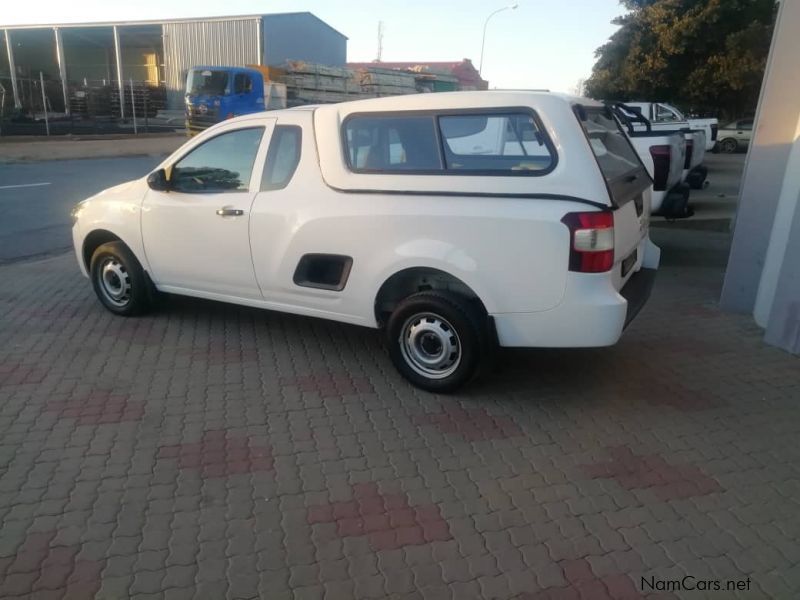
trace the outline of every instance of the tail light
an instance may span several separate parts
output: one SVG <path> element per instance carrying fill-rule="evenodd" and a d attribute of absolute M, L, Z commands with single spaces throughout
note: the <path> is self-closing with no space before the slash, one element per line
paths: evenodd
<path fill-rule="evenodd" d="M 569 213 L 563 217 L 562 222 L 570 229 L 570 247 L 569 270 L 574 272 L 591 273 L 597 273 L 609 271 L 613 267 L 614 257 L 614 218 L 612 212 L 585 212 Z"/>
<path fill-rule="evenodd" d="M 654 191 L 666 191 L 669 175 L 671 156 L 671 147 L 667 145 L 650 146 L 650 151 L 654 165 L 654 172 L 653 176 L 654 182 Z"/>
<path fill-rule="evenodd" d="M 716 141 L 718 137 L 718 126 L 717 124 L 713 124 L 709 127 L 711 127 L 711 137 L 712 141 Z"/>
<path fill-rule="evenodd" d="M 692 158 L 694 141 L 692 140 L 686 140 L 686 155 L 685 160 L 684 169 L 691 169 L 691 162 Z"/>

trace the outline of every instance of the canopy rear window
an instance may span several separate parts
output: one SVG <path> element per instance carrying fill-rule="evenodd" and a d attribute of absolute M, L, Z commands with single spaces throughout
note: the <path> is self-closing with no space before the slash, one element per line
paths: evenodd
<path fill-rule="evenodd" d="M 366 173 L 404 173 L 458 175 L 540 175 L 551 171 L 556 161 L 555 151 L 534 113 L 528 109 L 488 109 L 475 111 L 450 111 L 438 113 L 398 113 L 386 114 L 374 113 L 349 116 L 343 127 L 344 145 L 350 171 Z"/>
<path fill-rule="evenodd" d="M 611 182 L 621 176 L 641 167 L 641 164 L 635 151 L 612 116 L 603 109 L 584 109 L 585 118 L 581 118 L 581 124 L 587 136 L 589 143 L 607 183 Z"/>

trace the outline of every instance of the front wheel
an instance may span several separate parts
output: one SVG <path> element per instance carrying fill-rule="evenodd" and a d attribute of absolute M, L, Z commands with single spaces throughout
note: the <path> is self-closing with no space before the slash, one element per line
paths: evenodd
<path fill-rule="evenodd" d="M 412 384 L 427 391 L 442 393 L 452 392 L 470 380 L 475 376 L 488 348 L 485 317 L 472 301 L 457 295 L 432 291 L 416 293 L 403 300 L 392 313 L 386 328 L 390 356 L 397 370 Z"/>
<path fill-rule="evenodd" d="M 96 294 L 106 309 L 115 314 L 123 316 L 131 316 L 143 313 L 150 307 L 152 300 L 150 284 L 141 265 L 135 256 L 123 242 L 110 242 L 101 245 L 93 253 L 90 264 L 91 280 Z"/>
<path fill-rule="evenodd" d="M 720 148 L 721 152 L 726 153 L 735 153 L 738 149 L 738 142 L 734 139 L 729 138 L 721 141 L 720 144 Z"/>

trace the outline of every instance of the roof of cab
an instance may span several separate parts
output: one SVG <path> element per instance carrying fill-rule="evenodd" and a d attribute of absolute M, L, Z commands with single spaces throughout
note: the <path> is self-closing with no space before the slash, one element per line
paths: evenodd
<path fill-rule="evenodd" d="M 394 112 L 424 110 L 441 110 L 477 108 L 491 106 L 523 106 L 537 99 L 560 99 L 566 103 L 600 107 L 602 103 L 595 100 L 566 94 L 534 90 L 488 90 L 486 91 L 468 91 L 424 93 L 373 98 L 330 104 L 308 105 L 270 111 L 273 116 L 284 111 L 310 110 L 315 111 L 333 111 L 346 114 L 356 112 L 389 111 Z"/>
<path fill-rule="evenodd" d="M 602 106 L 602 103 L 586 98 L 545 91 L 531 90 L 487 90 L 483 91 L 463 91 L 415 94 L 374 98 L 345 102 L 334 105 L 349 112 L 360 110 L 427 110 L 461 108 L 469 108 L 473 106 L 484 106 L 488 104 L 495 104 L 512 106 L 516 104 L 524 105 L 532 100 L 559 98 L 571 104 L 581 104 L 589 106 Z"/>
<path fill-rule="evenodd" d="M 338 113 L 340 117 L 349 114 L 361 112 L 391 112 L 464 109 L 494 107 L 504 107 L 525 106 L 538 101 L 560 101 L 570 105 L 580 104 L 584 106 L 601 107 L 603 103 L 590 99 L 566 94 L 544 91 L 522 90 L 488 90 L 484 91 L 467 91 L 426 93 L 381 97 L 329 104 L 304 105 L 290 108 L 273 110 L 236 117 L 235 121 L 245 120 L 260 117 L 272 118 L 284 113 L 310 112 L 324 114 Z"/>

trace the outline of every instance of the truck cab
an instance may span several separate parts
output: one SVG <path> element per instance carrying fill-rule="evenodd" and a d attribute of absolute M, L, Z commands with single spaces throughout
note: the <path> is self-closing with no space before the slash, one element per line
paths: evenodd
<path fill-rule="evenodd" d="M 198 66 L 188 70 L 185 96 L 186 116 L 186 127 L 190 136 L 226 119 L 274 108 L 283 108 L 273 89 L 277 84 L 271 83 L 257 67 Z"/>

